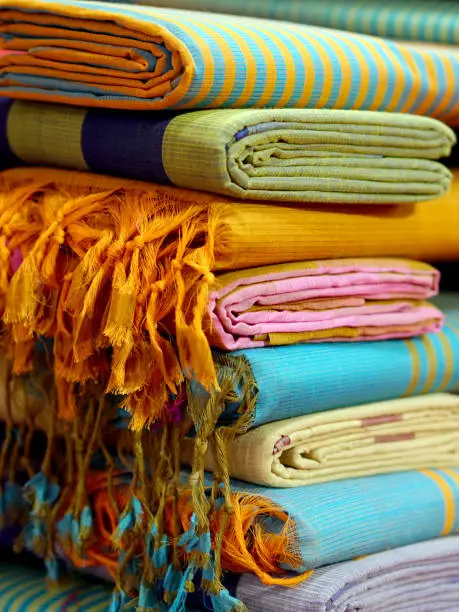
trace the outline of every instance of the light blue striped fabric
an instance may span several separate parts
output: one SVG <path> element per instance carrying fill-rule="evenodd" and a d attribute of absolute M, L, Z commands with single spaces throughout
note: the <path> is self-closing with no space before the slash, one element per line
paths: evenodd
<path fill-rule="evenodd" d="M 82 18 L 85 8 L 95 12 L 85 14 L 87 31 L 92 32 L 96 43 L 98 34 L 92 31 L 92 17 L 122 24 L 128 19 L 134 47 L 136 35 L 141 36 L 143 31 L 157 32 L 161 53 L 170 56 L 171 51 L 181 50 L 183 71 L 172 80 L 166 93 L 153 88 L 150 93 L 140 87 L 142 72 L 138 73 L 139 81 L 128 81 L 132 73 L 121 73 L 128 91 L 104 83 L 93 75 L 89 81 L 85 75 L 85 64 L 75 55 L 76 80 L 66 78 L 65 62 L 57 63 L 53 72 L 37 74 L 26 65 L 17 71 L 7 55 L 1 59 L 0 94 L 10 97 L 69 103 L 81 105 L 138 109 L 237 107 L 283 107 L 364 109 L 409 112 L 437 117 L 452 125 L 459 123 L 459 55 L 448 51 L 414 50 L 375 38 L 291 23 L 246 19 L 165 8 L 75 0 L 39 0 L 40 12 L 61 16 L 71 13 L 64 26 L 60 21 L 58 32 L 62 32 L 62 40 L 47 43 L 51 47 L 59 45 L 65 49 L 65 28 L 72 28 L 72 18 Z M 12 8 L 19 13 L 13 18 L 7 14 L 5 24 L 11 20 L 34 23 L 33 11 L 37 7 L 32 0 L 0 0 L 0 10 Z M 106 61 L 102 55 L 90 61 L 97 67 L 105 67 Z M 183 76 L 187 68 L 193 73 L 189 84 Z M 21 41 L 30 40 L 28 36 L 15 34 Z M 169 39 L 168 45 L 161 39 L 166 32 Z M 35 49 L 31 39 L 30 53 Z"/>
<path fill-rule="evenodd" d="M 252 392 L 258 393 L 253 422 L 254 427 L 265 423 L 332 409 L 439 391 L 453 390 L 459 387 L 459 295 L 456 299 L 449 297 L 445 327 L 440 334 L 430 334 L 410 340 L 396 340 L 372 342 L 303 344 L 236 351 L 230 355 L 217 356 L 217 360 L 224 363 L 220 376 L 234 377 L 242 359 L 247 365 L 253 377 Z M 233 402 L 227 409 L 226 417 L 234 413 L 241 403 Z"/>
<path fill-rule="evenodd" d="M 86 582 L 80 579 L 70 579 L 61 587 L 47 588 L 44 571 L 17 563 L 11 563 L 1 562 L 0 567 L 0 612 L 108 612 L 111 598 L 111 588 L 104 585 L 99 585 L 92 582 Z"/>
<path fill-rule="evenodd" d="M 300 571 L 343 561 L 393 548 L 457 533 L 459 529 L 459 469 L 445 469 L 409 472 L 354 479 L 290 489 L 276 489 L 259 487 L 233 481 L 233 489 L 268 498 L 284 509 L 295 522 L 302 564 Z"/>
<path fill-rule="evenodd" d="M 456 0 L 370 0 L 363 1 L 353 0 L 269 0 L 134 0 L 138 3 L 197 10 L 236 14 L 297 22 L 312 25 L 316 25 L 398 39 L 455 44 L 459 44 L 459 5 Z"/>

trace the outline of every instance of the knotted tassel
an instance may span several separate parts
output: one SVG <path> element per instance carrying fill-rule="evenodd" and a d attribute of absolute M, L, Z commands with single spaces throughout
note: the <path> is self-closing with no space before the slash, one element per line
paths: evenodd
<path fill-rule="evenodd" d="M 47 520 L 50 515 L 52 506 L 56 503 L 60 495 L 60 488 L 58 484 L 50 481 L 48 477 L 41 471 L 26 483 L 23 490 L 24 498 L 28 501 L 31 506 L 30 521 L 26 528 L 26 547 L 39 556 L 44 556 L 46 552 L 48 527 Z"/>
<path fill-rule="evenodd" d="M 117 587 L 113 590 L 109 610 L 108 612 L 123 612 L 132 600 L 132 599 L 125 591 L 121 590 Z"/>

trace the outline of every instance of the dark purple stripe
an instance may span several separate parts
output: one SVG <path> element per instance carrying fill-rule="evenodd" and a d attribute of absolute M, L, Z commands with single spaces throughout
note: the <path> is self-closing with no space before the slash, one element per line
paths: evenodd
<path fill-rule="evenodd" d="M 13 102 L 12 100 L 6 98 L 0 97 L 0 169 L 4 169 L 8 167 L 20 165 L 20 162 L 13 153 L 9 145 L 7 135 L 7 120 L 9 111 Z"/>
<path fill-rule="evenodd" d="M 87 165 L 91 171 L 164 184 L 171 184 L 162 162 L 162 148 L 164 133 L 169 123 L 179 113 L 137 112 L 90 110 L 84 122 L 81 143 L 83 155 Z"/>

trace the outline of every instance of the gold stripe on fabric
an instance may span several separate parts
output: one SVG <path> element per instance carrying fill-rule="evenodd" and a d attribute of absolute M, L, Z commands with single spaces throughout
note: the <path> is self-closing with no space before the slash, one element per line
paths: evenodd
<path fill-rule="evenodd" d="M 443 377 L 438 389 L 438 391 L 444 391 L 450 384 L 453 376 L 454 370 L 454 354 L 449 340 L 446 334 L 443 332 L 437 335 L 439 341 L 442 346 L 444 356 L 445 364 L 445 369 Z"/>
<path fill-rule="evenodd" d="M 7 136 L 10 147 L 15 155 L 21 160 L 29 164 L 67 167 L 75 169 L 88 170 L 81 147 L 81 137 L 83 124 L 88 110 L 75 107 L 16 101 L 12 106 L 9 112 L 7 122 Z"/>
<path fill-rule="evenodd" d="M 427 376 L 424 384 L 419 394 L 424 394 L 429 393 L 432 389 L 437 373 L 438 364 L 437 360 L 437 356 L 435 348 L 432 342 L 428 337 L 424 335 L 420 339 L 423 344 L 427 354 Z"/>
<path fill-rule="evenodd" d="M 410 354 L 412 365 L 412 373 L 410 382 L 403 396 L 404 397 L 411 396 L 414 392 L 419 382 L 421 365 L 420 357 L 415 341 L 408 339 L 410 340 L 405 340 L 405 344 L 407 347 Z"/>
<path fill-rule="evenodd" d="M 443 529 L 441 535 L 444 536 L 449 535 L 454 530 L 455 516 L 455 498 L 454 493 L 450 485 L 441 475 L 441 474 L 432 470 L 424 469 L 426 470 L 420 470 L 421 473 L 430 478 L 437 484 L 442 493 L 445 505 L 445 520 Z"/>

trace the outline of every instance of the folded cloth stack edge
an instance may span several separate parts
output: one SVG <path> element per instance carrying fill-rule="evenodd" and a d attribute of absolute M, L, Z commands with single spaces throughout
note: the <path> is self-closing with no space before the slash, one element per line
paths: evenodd
<path fill-rule="evenodd" d="M 425 0 L 396 0 L 388 3 L 383 0 L 367 0 L 364 5 L 352 0 L 326 0 L 320 4 L 311 0 L 285 0 L 280 3 L 263 0 L 252 0 L 248 2 L 240 0 L 141 0 L 138 4 L 161 6 L 234 14 L 289 21 L 368 34 L 388 38 L 455 45 L 459 43 L 459 38 L 455 24 L 459 17 L 459 11 L 453 2 L 443 2 L 437 6 Z"/>
<path fill-rule="evenodd" d="M 400 214 L 391 207 L 388 220 L 384 218 L 385 209 L 379 207 L 376 215 L 323 212 L 318 215 L 310 210 L 267 206 L 221 203 L 208 194 L 69 171 L 26 168 L 2 172 L 0 186 L 1 242 L 4 273 L 0 287 L 0 299 L 4 322 L 15 338 L 15 371 L 20 373 L 27 365 L 34 342 L 24 340 L 24 327 L 41 335 L 45 329 L 55 329 L 56 384 L 67 415 L 71 415 L 75 405 L 71 384 L 89 381 L 103 356 L 98 346 L 112 346 L 114 351 L 112 373 L 106 382 L 107 390 L 125 395 L 134 416 L 134 427 L 139 427 L 162 414 L 169 391 L 174 392 L 183 379 L 183 371 L 209 388 L 216 379 L 210 347 L 203 330 L 203 322 L 207 314 L 210 289 L 216 278 L 210 271 L 222 263 L 221 249 L 251 266 L 250 249 L 263 259 L 263 251 L 269 251 L 270 258 L 281 262 L 284 243 L 290 242 L 283 256 L 294 261 L 291 251 L 315 259 L 314 241 L 321 238 L 316 230 L 318 223 L 328 240 L 318 248 L 333 251 L 327 255 L 335 258 L 334 243 L 351 250 L 344 227 L 352 231 L 356 251 L 362 251 L 366 240 L 373 255 L 385 250 L 392 251 L 398 231 L 405 230 L 401 244 L 406 250 L 423 251 L 423 236 L 426 241 L 426 253 L 447 249 L 449 257 L 459 249 L 459 223 L 454 225 L 454 193 L 430 204 L 417 204 L 415 212 Z M 178 356 L 168 339 L 161 336 L 157 326 L 167 315 L 175 316 Z M 246 230 L 243 248 L 230 234 L 244 234 Z M 267 227 L 276 234 L 275 242 L 267 242 Z M 285 219 L 296 227 L 293 233 L 286 233 Z M 443 226 L 438 235 L 434 234 L 435 220 Z M 70 316 L 65 324 L 59 314 L 62 309 Z M 263 218 L 263 226 L 253 224 L 257 215 Z M 382 249 L 376 232 L 382 228 Z M 24 259 L 15 272 L 13 262 Z M 376 230 L 365 235 L 370 226 Z M 53 306 L 43 310 L 45 302 Z M 135 391 L 134 402 L 129 396 Z"/>
<path fill-rule="evenodd" d="M 88 170 L 223 194 L 242 199 L 313 202 L 358 203 L 397 203 L 427 200 L 440 196 L 450 187 L 451 173 L 432 160 L 449 156 L 456 139 L 454 133 L 443 124 L 430 118 L 392 113 L 357 111 L 284 109 L 280 110 L 213 110 L 178 114 L 128 113 L 98 109 L 80 109 L 66 106 L 0 99 L 0 155 L 12 165 L 27 163 Z"/>
<path fill-rule="evenodd" d="M 433 116 L 451 124 L 458 124 L 459 118 L 457 103 L 459 59 L 455 54 L 438 51 L 413 50 L 386 40 L 288 23 L 247 21 L 232 17 L 140 6 L 46 0 L 17 0 L 12 9 L 8 0 L 0 0 L 3 38 L 0 64 L 2 75 L 0 91 L 9 97 L 124 109 L 137 109 L 255 107 L 320 107 L 394 111 Z"/>
<path fill-rule="evenodd" d="M 402 612 L 408 609 L 452 611 L 457 604 L 459 593 L 459 584 L 457 577 L 459 570 L 459 539 L 457 535 L 398 548 L 355 560 L 320 568 L 313 573 L 309 580 L 296 588 L 287 590 L 280 587 L 263 585 L 257 578 L 248 574 L 239 576 L 230 591 L 243 601 L 251 612 L 286 612 L 293 610 L 300 612 L 346 612 L 350 610 L 377 610 L 381 609 Z"/>
<path fill-rule="evenodd" d="M 444 316 L 435 308 L 422 300 L 438 293 L 439 274 L 427 264 L 405 260 L 374 259 L 341 259 L 284 264 L 231 272 L 219 275 L 210 291 L 208 311 L 210 316 L 207 333 L 211 346 L 228 350 L 315 341 L 377 340 L 418 335 L 432 331 L 439 331 Z"/>
<path fill-rule="evenodd" d="M 284 420 L 261 426 L 239 436 L 228 447 L 228 468 L 231 476 L 251 483 L 274 487 L 297 487 L 302 485 L 418 469 L 425 467 L 459 467 L 459 443 L 457 432 L 459 425 L 459 397 L 448 394 L 432 394 L 425 396 L 420 396 L 345 408 Z M 187 464 L 192 463 L 193 445 L 189 439 L 182 451 L 182 460 Z M 206 459 L 206 469 L 216 469 L 212 454 L 208 453 Z"/>
<path fill-rule="evenodd" d="M 398 548 L 355 560 L 337 564 L 316 570 L 309 580 L 296 588 L 288 591 L 280 587 L 263 585 L 256 577 L 247 574 L 236 577 L 229 575 L 225 581 L 232 594 L 247 603 L 248 608 L 254 612 L 279 612 L 293 609 L 306 612 L 345 612 L 348 606 L 363 608 L 381 605 L 396 610 L 406 610 L 407 605 L 449 611 L 456 601 L 459 587 L 456 578 L 459 565 L 459 544 L 457 535 Z M 106 612 L 110 597 L 110 590 L 103 584 L 86 581 L 80 577 L 69 577 L 62 586 L 57 586 L 50 592 L 46 587 L 43 572 L 30 563 L 25 566 L 11 561 L 0 563 L 0 578 L 2 585 L 0 600 L 3 612 L 61 612 L 64 606 L 76 605 L 88 612 Z M 189 596 L 187 603 L 190 610 L 202 608 L 202 595 L 198 592 Z M 18 592 L 18 579 L 23 583 L 27 581 L 28 588 Z"/>

